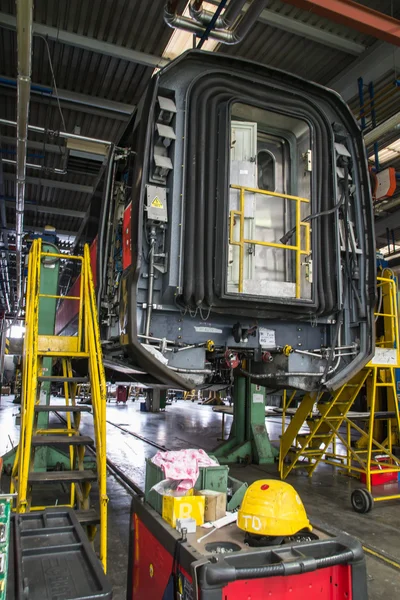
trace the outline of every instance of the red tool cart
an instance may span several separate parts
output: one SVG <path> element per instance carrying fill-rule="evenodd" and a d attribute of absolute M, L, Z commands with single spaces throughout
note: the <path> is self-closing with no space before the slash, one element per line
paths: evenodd
<path fill-rule="evenodd" d="M 330 600 L 342 598 L 349 600 L 364 600 L 368 599 L 365 559 L 361 545 L 358 541 L 344 533 L 328 531 L 322 525 L 314 529 L 313 534 L 299 542 L 292 541 L 278 545 L 258 547 L 250 547 L 244 544 L 244 533 L 234 523 L 216 531 L 201 542 L 196 541 L 208 531 L 197 527 L 197 533 L 188 534 L 185 539 L 162 519 L 160 515 L 141 499 L 135 497 L 132 502 L 127 594 L 127 600 L 214 600 L 263 600 L 267 598 L 273 600 Z"/>
<path fill-rule="evenodd" d="M 126 403 L 128 398 L 128 394 L 129 388 L 130 387 L 122 385 L 118 385 L 117 388 L 116 400 L 117 404 L 120 403 Z"/>

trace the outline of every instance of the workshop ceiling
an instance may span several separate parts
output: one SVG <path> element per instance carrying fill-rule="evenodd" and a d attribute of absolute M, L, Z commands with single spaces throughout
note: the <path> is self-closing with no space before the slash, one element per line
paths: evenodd
<path fill-rule="evenodd" d="M 53 225 L 61 235 L 66 250 L 77 242 L 93 238 L 96 232 L 98 211 L 90 211 L 91 203 L 101 203 L 105 160 L 95 160 L 78 152 L 67 152 L 65 142 L 54 133 L 63 129 L 63 116 L 66 131 L 117 143 L 155 68 L 165 65 L 168 59 L 163 54 L 174 31 L 163 22 L 164 0 L 43 0 L 34 3 L 32 81 L 29 124 L 46 128 L 47 134 L 28 132 L 28 163 L 40 168 L 28 167 L 24 224 L 25 231 L 41 232 L 45 225 Z M 358 111 L 357 78 L 362 75 L 366 84 L 371 71 L 383 64 L 379 78 L 374 78 L 377 92 L 395 80 L 396 64 L 400 65 L 400 49 L 373 37 L 296 7 L 294 0 L 270 2 L 251 31 L 240 44 L 233 46 L 216 46 L 215 51 L 246 58 L 286 70 L 305 78 L 333 87 L 344 94 L 354 112 Z M 17 47 L 15 25 L 15 0 L 0 0 L 0 105 L 0 119 L 16 120 Z M 15 165 L 3 161 L 4 193 L 9 244 L 11 249 L 15 224 Z M 0 125 L 1 158 L 15 161 L 16 127 Z M 359 4 L 396 17 L 400 16 L 400 3 L 390 0 L 360 0 Z M 378 121 L 383 121 L 397 112 L 400 104 L 396 96 L 377 111 Z M 48 50 L 50 54 L 59 98 L 59 104 L 55 93 Z M 381 141 L 383 145 L 399 136 L 398 130 Z M 182 13 L 188 0 L 180 0 L 177 13 Z M 10 280 L 14 279 L 12 257 L 8 265 Z M 378 52 L 386 52 L 386 63 L 376 56 Z M 50 172 L 54 168 L 67 170 L 65 175 Z"/>

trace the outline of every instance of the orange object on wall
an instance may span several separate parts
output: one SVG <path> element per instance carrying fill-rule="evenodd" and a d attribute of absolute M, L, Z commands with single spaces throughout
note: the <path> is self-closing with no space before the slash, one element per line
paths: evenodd
<path fill-rule="evenodd" d="M 381 200 L 385 198 L 393 196 L 397 188 L 396 171 L 394 167 L 389 167 L 375 174 L 374 181 L 375 179 L 374 197 L 376 201 Z"/>

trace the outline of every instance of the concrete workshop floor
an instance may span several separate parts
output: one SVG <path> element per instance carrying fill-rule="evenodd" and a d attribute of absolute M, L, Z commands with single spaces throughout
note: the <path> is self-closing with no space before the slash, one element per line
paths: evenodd
<path fill-rule="evenodd" d="M 107 456 L 140 487 L 144 489 L 145 458 L 153 455 L 157 449 L 121 430 L 116 425 L 172 450 L 193 447 L 210 451 L 217 445 L 221 432 L 221 415 L 212 412 L 212 407 L 198 405 L 191 402 L 178 401 L 159 414 L 140 413 L 138 403 L 130 402 L 126 405 L 107 404 Z M 374 510 L 366 515 L 359 515 L 352 510 L 350 503 L 351 490 L 358 486 L 358 482 L 341 475 L 333 467 L 321 465 L 311 479 L 298 471 L 287 479 L 298 491 L 304 503 L 310 520 L 317 519 L 357 537 L 361 542 L 400 563 L 400 500 L 375 504 Z M 109 510 L 109 575 L 114 588 L 114 600 L 125 600 L 128 545 L 130 495 L 113 476 L 108 476 Z M 370 600 L 394 600 L 400 594 L 400 570 L 367 555 L 367 562 Z M 19 429 L 15 425 L 13 416 L 17 411 L 11 397 L 3 397 L 0 406 L 0 456 L 18 441 Z M 231 467 L 231 472 L 236 478 L 250 482 L 261 478 L 277 476 L 276 466 L 238 466 Z M 281 428 L 281 417 L 267 417 L 266 423 L 271 439 L 279 439 Z M 83 414 L 82 432 L 92 435 L 91 415 Z M 226 420 L 228 433 L 232 419 L 227 415 Z"/>

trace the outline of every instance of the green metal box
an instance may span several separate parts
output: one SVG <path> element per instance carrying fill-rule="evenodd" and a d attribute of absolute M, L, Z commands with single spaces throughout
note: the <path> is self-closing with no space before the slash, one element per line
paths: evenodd
<path fill-rule="evenodd" d="M 204 489 L 212 490 L 226 493 L 228 485 L 228 477 L 229 467 L 226 465 L 216 465 L 218 466 L 200 467 L 200 473 L 194 487 L 199 490 Z M 151 459 L 147 458 L 146 463 L 145 490 L 145 501 L 149 503 L 159 514 L 162 514 L 162 496 L 155 491 L 150 491 L 153 486 L 165 479 L 164 473 L 160 467 L 151 462 Z M 217 460 L 214 456 L 210 455 L 210 458 Z"/>
<path fill-rule="evenodd" d="M 228 477 L 228 489 L 227 510 L 232 511 L 237 509 L 240 507 L 248 486 L 247 482 L 243 482 L 232 477 Z"/>

